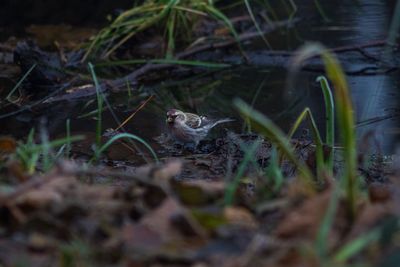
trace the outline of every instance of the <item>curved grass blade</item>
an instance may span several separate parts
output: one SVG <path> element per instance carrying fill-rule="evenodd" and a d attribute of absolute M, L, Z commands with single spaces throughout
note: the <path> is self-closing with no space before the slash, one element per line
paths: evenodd
<path fill-rule="evenodd" d="M 68 137 L 51 141 L 41 138 L 44 142 L 40 144 L 36 144 L 33 139 L 34 129 L 31 130 L 25 143 L 19 143 L 17 149 L 16 147 L 15 155 L 20 161 L 25 168 L 27 172 L 31 175 L 35 172 L 37 166 L 40 158 L 42 155 L 42 165 L 45 170 L 50 168 L 53 165 L 55 157 L 52 162 L 50 155 L 50 149 L 55 147 L 64 146 L 68 143 L 84 140 L 84 136 L 80 135 Z"/>
<path fill-rule="evenodd" d="M 239 99 L 235 99 L 234 104 L 240 113 L 244 118 L 248 118 L 253 128 L 275 143 L 285 156 L 297 167 L 300 177 L 303 181 L 306 187 L 310 192 L 314 192 L 314 187 L 313 185 L 314 177 L 312 173 L 308 167 L 297 158 L 289 141 L 284 133 L 269 119 L 262 114 L 257 111 L 253 109 L 247 104 L 243 101 Z"/>
<path fill-rule="evenodd" d="M 242 161 L 239 166 L 236 174 L 232 181 L 229 184 L 226 189 L 224 199 L 224 204 L 227 205 L 232 205 L 234 200 L 234 196 L 237 189 L 239 185 L 240 181 L 244 174 L 247 166 L 253 159 L 256 151 L 259 146 L 260 146 L 261 142 L 260 140 L 257 140 L 248 148 L 244 151 L 245 153 Z"/>
<path fill-rule="evenodd" d="M 64 156 L 68 158 L 70 156 L 71 152 L 71 130 L 70 121 L 69 117 L 66 121 L 66 147 L 65 151 Z"/>
<path fill-rule="evenodd" d="M 328 246 L 326 240 L 328 240 L 329 232 L 333 224 L 335 217 L 339 200 L 340 194 L 340 187 L 336 186 L 333 190 L 331 194 L 331 199 L 330 197 L 329 205 L 323 218 L 318 230 L 316 239 L 315 244 L 315 248 L 319 255 L 321 260 L 325 261 L 328 257 Z"/>
<path fill-rule="evenodd" d="M 331 21 L 327 15 L 326 14 L 322 6 L 319 1 L 320 0 L 314 0 L 314 3 L 317 8 L 318 11 L 325 22 L 329 22 Z"/>
<path fill-rule="evenodd" d="M 222 21 L 228 28 L 234 37 L 238 45 L 238 47 L 243 56 L 247 59 L 246 55 L 243 49 L 240 41 L 239 36 L 234 27 L 232 23 L 229 19 L 228 17 L 227 17 L 220 11 L 213 6 L 211 5 L 204 5 L 205 9 L 216 18 Z"/>
<path fill-rule="evenodd" d="M 360 252 L 366 247 L 373 242 L 378 241 L 381 236 L 381 228 L 376 228 L 378 229 L 371 230 L 367 233 L 366 233 L 359 237 L 351 241 L 342 247 L 340 249 L 334 256 L 335 261 L 340 263 L 348 261 L 349 259 L 355 255 Z"/>
<path fill-rule="evenodd" d="M 173 6 L 177 5 L 179 2 L 179 0 L 170 0 L 167 5 L 163 6 L 163 8 L 161 12 L 153 17 L 152 19 L 146 20 L 146 23 L 142 23 L 136 30 L 129 33 L 124 37 L 106 53 L 104 57 L 107 58 L 118 48 L 133 36 L 140 31 L 141 31 L 153 25 L 162 19 L 169 14 Z"/>
<path fill-rule="evenodd" d="M 255 17 L 249 2 L 249 0 L 244 0 L 245 5 L 252 20 L 254 25 L 255 25 L 256 29 L 260 36 L 263 40 L 269 49 L 271 49 L 271 46 L 269 42 L 262 32 L 262 31 Z"/>
<path fill-rule="evenodd" d="M 293 17 L 294 17 L 298 10 L 297 6 L 294 2 L 293 0 L 289 0 L 288 2 L 290 3 L 290 6 L 292 10 L 289 15 L 289 19 L 287 20 L 292 21 Z M 283 2 L 285 2 L 284 0 Z"/>
<path fill-rule="evenodd" d="M 335 102 L 335 107 L 340 131 L 341 141 L 344 148 L 343 156 L 344 158 L 344 173 L 346 196 L 348 202 L 349 214 L 351 218 L 355 218 L 356 208 L 356 201 L 358 188 L 357 171 L 357 164 L 356 143 L 354 114 L 353 107 L 346 78 L 341 66 L 336 57 L 324 47 L 322 45 L 313 43 L 315 44 L 307 44 L 298 51 L 297 55 L 293 60 L 290 65 L 291 66 L 288 85 L 293 85 L 294 75 L 299 72 L 300 68 L 307 59 L 317 56 L 321 56 L 324 63 L 324 67 L 328 77 L 332 82 L 334 86 Z"/>
<path fill-rule="evenodd" d="M 122 133 L 114 136 L 110 139 L 95 152 L 97 153 L 96 158 L 97 158 L 111 145 L 116 141 L 120 139 L 126 138 L 134 140 L 139 142 L 143 144 L 148 150 L 150 152 L 157 163 L 159 162 L 159 160 L 156 154 L 149 144 L 146 141 L 139 137 L 135 135 L 127 133 Z"/>
<path fill-rule="evenodd" d="M 69 137 L 58 139 L 51 141 L 48 142 L 47 146 L 50 148 L 58 147 L 68 143 L 69 142 L 70 143 L 78 141 L 81 141 L 85 139 L 85 136 L 83 135 L 75 135 Z M 30 153 L 38 153 L 42 151 L 43 149 L 43 145 L 41 144 L 37 144 L 33 143 L 33 140 L 32 140 L 28 142 L 29 146 L 24 147 L 25 151 L 27 151 Z"/>
<path fill-rule="evenodd" d="M 281 167 L 280 168 L 278 152 L 275 145 L 273 145 L 271 149 L 271 153 L 270 162 L 265 172 L 270 180 L 272 180 L 273 184 L 273 192 L 274 192 L 278 193 L 282 187 L 282 186 L 284 182 L 284 178 Z"/>
<path fill-rule="evenodd" d="M 95 140 L 96 144 L 96 148 L 94 149 L 98 150 L 99 149 L 101 145 L 102 125 L 103 99 L 101 94 L 100 89 L 99 83 L 95 72 L 94 70 L 94 66 L 89 62 L 88 64 L 90 72 L 92 76 L 92 78 L 95 84 L 97 100 L 97 114 L 96 133 L 96 138 Z M 99 153 L 95 153 L 96 155 Z"/>
<path fill-rule="evenodd" d="M 316 152 L 315 150 L 316 155 L 317 175 L 317 179 L 321 179 L 319 178 L 322 177 L 322 170 L 325 168 L 323 150 L 323 143 L 320 134 L 313 116 L 310 109 L 308 107 L 303 110 L 303 111 L 298 117 L 295 122 L 290 131 L 288 135 L 288 139 L 291 140 L 295 132 L 303 121 L 308 117 L 311 125 L 311 130 L 314 138 L 314 142 L 316 145 Z"/>
<path fill-rule="evenodd" d="M 172 59 L 173 57 L 174 52 L 175 48 L 175 41 L 174 37 L 175 33 L 176 20 L 177 12 L 179 11 L 172 10 L 170 15 L 168 18 L 167 25 L 166 30 L 167 28 L 167 44 L 166 59 Z"/>
<path fill-rule="evenodd" d="M 335 111 L 334 102 L 333 98 L 332 91 L 327 80 L 324 76 L 319 76 L 316 81 L 320 83 L 324 98 L 325 107 L 326 125 L 326 137 L 325 142 L 330 149 L 329 155 L 327 156 L 327 160 L 326 162 L 329 173 L 329 176 L 333 174 L 334 155 L 335 135 Z"/>

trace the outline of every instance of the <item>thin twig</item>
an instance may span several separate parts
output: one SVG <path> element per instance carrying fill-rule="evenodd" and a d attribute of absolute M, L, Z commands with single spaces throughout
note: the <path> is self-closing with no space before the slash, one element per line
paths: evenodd
<path fill-rule="evenodd" d="M 154 95 L 152 95 L 142 103 L 129 117 L 122 122 L 123 123 L 119 125 L 114 131 L 118 131 L 121 128 L 130 120 L 137 114 L 137 112 L 141 110 L 150 100 L 154 98 Z"/>

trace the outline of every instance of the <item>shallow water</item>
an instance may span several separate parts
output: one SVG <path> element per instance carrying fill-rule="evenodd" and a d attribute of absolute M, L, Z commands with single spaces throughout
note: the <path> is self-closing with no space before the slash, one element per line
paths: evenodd
<path fill-rule="evenodd" d="M 133 91 L 130 97 L 127 92 L 110 95 L 109 100 L 114 106 L 117 117 L 122 121 L 151 93 L 157 97 L 137 114 L 133 120 L 126 126 L 126 130 L 140 136 L 155 146 L 157 145 L 153 139 L 165 131 L 164 122 L 165 111 L 173 107 L 214 117 L 235 117 L 238 121 L 225 127 L 240 133 L 244 128 L 241 121 L 232 107 L 232 99 L 240 97 L 271 118 L 286 131 L 298 114 L 308 105 L 313 111 L 320 127 L 324 130 L 324 113 L 323 98 L 315 80 L 319 73 L 301 72 L 297 77 L 295 88 L 288 92 L 285 89 L 287 69 L 283 68 L 259 67 L 242 67 L 230 70 L 200 73 L 184 80 L 174 81 L 167 81 L 144 88 L 139 91 Z M 347 45 L 361 44 L 384 39 L 387 35 L 395 1 L 366 0 L 361 2 L 355 1 L 330 1 L 323 4 L 323 8 L 332 22 L 325 22 L 316 9 L 312 1 L 304 1 L 298 5 L 298 15 L 307 15 L 294 31 L 286 32 L 279 31 L 268 36 L 273 48 L 281 50 L 298 48 L 305 40 L 318 41 L 331 48 Z M 358 122 L 371 122 L 362 124 L 356 129 L 360 137 L 370 131 L 374 131 L 379 148 L 386 153 L 393 153 L 400 140 L 400 117 L 387 118 L 399 111 L 400 94 L 399 71 L 384 75 L 358 76 L 348 76 Z M 93 135 L 95 128 L 95 121 L 92 117 L 76 118 L 95 109 L 96 102 L 84 108 L 85 103 L 58 104 L 47 112 L 48 130 L 53 137 L 65 134 L 65 120 L 70 117 L 72 132 Z M 25 113 L 3 122 L 0 133 L 12 133 L 18 137 L 28 130 L 27 124 L 37 124 L 42 112 L 35 113 Z M 104 128 L 116 128 L 118 124 L 106 111 L 103 124 Z M 249 45 L 254 53 L 267 49 L 261 41 Z M 354 66 L 362 63 L 354 61 Z M 258 60 L 263 61 L 262 56 Z"/>

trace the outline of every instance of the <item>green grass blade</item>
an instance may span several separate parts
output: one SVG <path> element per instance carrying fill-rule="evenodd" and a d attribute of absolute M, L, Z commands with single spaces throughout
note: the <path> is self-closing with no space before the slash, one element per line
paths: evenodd
<path fill-rule="evenodd" d="M 161 20 L 169 14 L 173 6 L 174 6 L 179 3 L 179 0 L 170 0 L 167 5 L 163 6 L 163 8 L 161 12 L 147 19 L 146 22 L 141 24 L 134 30 L 129 31 L 120 41 L 109 50 L 107 52 L 104 57 L 107 58 L 117 49 L 123 44 L 137 33 L 146 29 L 153 25 Z M 140 8 L 137 9 L 140 10 Z"/>
<path fill-rule="evenodd" d="M 360 252 L 366 247 L 373 242 L 378 241 L 381 236 L 381 230 L 380 228 L 378 229 L 371 230 L 367 233 L 365 233 L 360 237 L 353 240 L 342 247 L 340 249 L 334 256 L 334 260 L 339 263 L 348 261 L 349 259 L 355 255 Z"/>
<path fill-rule="evenodd" d="M 174 52 L 175 48 L 175 41 L 174 37 L 175 33 L 176 15 L 176 11 L 172 11 L 170 16 L 168 17 L 167 26 L 167 35 L 168 35 L 167 39 L 168 43 L 167 44 L 166 59 L 172 59 L 173 57 Z"/>
<path fill-rule="evenodd" d="M 327 241 L 329 238 L 329 232 L 334 222 L 336 212 L 340 194 L 340 187 L 336 186 L 333 190 L 327 210 L 323 218 L 320 226 L 318 230 L 315 245 L 316 250 L 319 256 L 322 261 L 326 260 L 328 257 L 328 246 Z"/>
<path fill-rule="evenodd" d="M 61 146 L 57 152 L 54 157 L 54 160 L 57 160 L 64 156 L 65 157 L 66 152 L 65 152 L 67 145 L 68 144 L 65 144 Z"/>
<path fill-rule="evenodd" d="M 346 77 L 340 64 L 334 55 L 321 45 L 317 44 L 308 44 L 301 48 L 291 64 L 291 72 L 289 77 L 296 73 L 307 59 L 320 55 L 323 59 L 325 70 L 330 81 L 333 83 L 336 115 L 340 132 L 341 142 L 344 148 L 343 152 L 344 164 L 344 173 L 346 196 L 348 202 L 349 216 L 354 219 L 356 212 L 356 204 L 358 188 L 357 170 L 356 138 L 355 131 L 354 112 Z"/>
<path fill-rule="evenodd" d="M 99 110 L 100 109 L 97 109 L 90 111 L 81 115 L 77 116 L 77 119 L 81 119 L 91 117 L 95 117 L 93 116 L 97 117 L 96 114 L 98 114 Z M 106 111 L 105 110 L 103 107 L 102 112 Z"/>
<path fill-rule="evenodd" d="M 97 100 L 97 112 L 96 133 L 96 137 L 95 142 L 96 146 L 95 150 L 98 150 L 101 146 L 102 126 L 102 115 L 103 99 L 100 90 L 100 88 L 98 80 L 94 70 L 94 66 L 90 63 L 88 63 L 89 69 L 92 76 L 92 78 L 95 84 Z M 99 153 L 95 152 L 95 155 L 99 155 Z"/>
<path fill-rule="evenodd" d="M 40 147 L 41 147 L 42 164 L 42 168 L 45 172 L 49 170 L 52 166 L 51 154 L 51 150 L 47 133 L 45 130 L 46 129 L 41 129 L 40 133 L 41 143 Z"/>
<path fill-rule="evenodd" d="M 235 176 L 231 182 L 228 185 L 225 192 L 224 199 L 224 204 L 229 206 L 233 204 L 235 193 L 240 183 L 240 180 L 243 176 L 248 165 L 253 159 L 254 155 L 261 143 L 261 141 L 257 140 L 248 148 L 244 151 L 245 153 L 243 159 L 238 168 L 238 170 Z"/>
<path fill-rule="evenodd" d="M 81 135 L 76 135 L 68 138 L 64 138 L 58 139 L 51 141 L 48 142 L 48 146 L 49 148 L 53 148 L 61 146 L 69 142 L 73 143 L 71 142 L 81 141 L 85 139 L 85 136 Z M 26 150 L 30 152 L 31 153 L 38 153 L 42 151 L 43 149 L 42 144 L 35 144 L 28 149 Z"/>
<path fill-rule="evenodd" d="M 205 9 L 212 15 L 216 18 L 222 21 L 228 28 L 234 37 L 238 45 L 240 51 L 244 56 L 245 54 L 240 41 L 239 36 L 232 23 L 229 19 L 228 17 L 227 17 L 220 11 L 213 6 L 211 5 L 205 5 Z"/>
<path fill-rule="evenodd" d="M 128 96 L 128 101 L 131 100 L 132 96 L 132 91 L 129 79 L 126 79 L 126 84 Z"/>
<path fill-rule="evenodd" d="M 43 170 L 47 170 L 51 168 L 54 162 L 54 158 L 50 158 L 50 149 L 56 147 L 61 146 L 65 146 L 68 140 L 71 142 L 83 140 L 85 138 L 82 136 L 73 136 L 69 138 L 58 139 L 53 141 L 48 141 L 46 136 L 42 136 L 42 144 L 35 144 L 33 140 L 33 128 L 27 138 L 26 143 L 19 143 L 15 155 L 30 176 L 35 173 L 36 167 L 41 155 L 42 155 L 42 162 Z"/>
<path fill-rule="evenodd" d="M 127 133 L 120 133 L 122 134 L 118 134 L 109 139 L 105 144 L 101 146 L 97 152 L 98 153 L 97 158 L 111 145 L 116 141 L 120 139 L 126 138 L 134 140 L 139 142 L 143 144 L 148 150 L 152 155 L 156 162 L 159 162 L 159 160 L 156 154 L 152 148 L 146 141 L 139 137 L 135 135 Z"/>
<path fill-rule="evenodd" d="M 255 17 L 250 4 L 249 1 L 250 0 L 244 0 L 245 5 L 252 20 L 254 25 L 255 25 L 256 29 L 260 36 L 263 40 L 269 49 L 271 49 L 271 46 L 269 42 L 262 32 L 262 31 Z"/>
<path fill-rule="evenodd" d="M 248 118 L 253 128 L 269 139 L 277 145 L 277 146 L 282 152 L 297 168 L 300 176 L 303 180 L 304 183 L 310 191 L 314 191 L 313 183 L 314 179 L 313 175 L 307 166 L 303 163 L 299 161 L 292 148 L 289 141 L 284 133 L 269 119 L 257 111 L 253 109 L 247 104 L 243 101 L 239 99 L 234 100 L 234 105 L 240 113 L 244 118 Z"/>
<path fill-rule="evenodd" d="M 293 0 L 290 0 L 288 1 L 292 10 L 289 15 L 289 19 L 287 20 L 292 21 L 293 18 L 297 12 L 298 11 L 297 6 Z M 284 0 L 283 2 L 285 2 Z"/>
<path fill-rule="evenodd" d="M 329 22 L 331 21 L 326 14 L 322 6 L 319 1 L 320 0 L 314 0 L 314 3 L 317 8 L 317 9 L 321 16 L 324 20 L 325 22 Z"/>
<path fill-rule="evenodd" d="M 70 119 L 67 119 L 66 122 L 66 143 L 65 156 L 68 158 L 70 156 L 71 150 L 71 132 L 70 123 Z"/>
<path fill-rule="evenodd" d="M 356 143 L 355 126 L 352 102 L 351 100 L 347 82 L 343 71 L 337 59 L 329 52 L 325 51 L 322 56 L 323 56 L 325 66 L 328 77 L 333 82 L 335 90 L 335 105 L 337 109 L 337 115 L 340 132 L 341 130 L 342 141 L 344 148 L 345 173 L 347 197 L 350 207 L 350 216 L 354 219 L 356 212 L 356 204 L 358 187 L 357 174 L 357 162 Z"/>
<path fill-rule="evenodd" d="M 318 129 L 314 118 L 312 114 L 310 109 L 308 107 L 303 110 L 303 111 L 298 117 L 295 122 L 290 131 L 288 135 L 288 140 L 292 139 L 293 135 L 303 121 L 307 118 L 309 119 L 311 125 L 311 129 L 316 147 L 316 152 L 315 150 L 316 155 L 317 175 L 317 179 L 321 179 L 322 172 L 325 168 L 323 150 L 323 143 Z"/>
<path fill-rule="evenodd" d="M 34 63 L 30 68 L 17 83 L 9 93 L 6 97 L 6 100 L 10 101 L 10 98 L 14 93 L 20 86 L 22 83 L 28 76 L 33 70 L 37 65 L 37 63 Z"/>
<path fill-rule="evenodd" d="M 279 163 L 279 159 L 278 152 L 275 146 L 273 144 L 271 151 L 271 155 L 269 165 L 266 170 L 267 177 L 270 179 L 273 179 L 273 191 L 277 193 L 279 192 L 282 186 L 284 181 L 284 177 L 281 169 Z"/>
<path fill-rule="evenodd" d="M 321 88 L 323 93 L 325 105 L 326 119 L 326 139 L 325 141 L 331 151 L 327 157 L 327 167 L 330 175 L 334 174 L 333 173 L 334 155 L 335 122 L 335 111 L 334 102 L 333 98 L 332 91 L 327 80 L 324 76 L 320 76 L 317 78 L 317 82 L 320 82 Z"/>
<path fill-rule="evenodd" d="M 98 45 L 96 45 L 100 42 L 101 38 L 101 35 L 102 31 L 100 31 L 95 37 L 93 41 L 91 42 L 89 46 L 86 50 L 85 54 L 82 59 L 82 63 L 84 61 L 88 58 L 90 54 L 92 54 Z"/>

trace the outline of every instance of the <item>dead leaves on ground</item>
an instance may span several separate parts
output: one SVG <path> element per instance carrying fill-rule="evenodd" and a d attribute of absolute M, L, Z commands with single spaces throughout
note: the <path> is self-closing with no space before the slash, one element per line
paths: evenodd
<path fill-rule="evenodd" d="M 46 175 L 35 177 L 14 187 L 12 191 L 0 194 L 0 263 L 6 266 L 15 266 L 22 260 L 32 266 L 53 266 L 59 264 L 63 266 L 85 265 L 144 266 L 321 266 L 321 260 L 316 253 L 315 240 L 331 200 L 333 186 L 312 197 L 300 199 L 290 194 L 286 196 L 285 205 L 279 205 L 274 209 L 258 209 L 253 205 L 223 207 L 222 202 L 226 186 L 222 181 L 189 180 L 179 181 L 174 178 L 182 169 L 181 161 L 174 161 L 161 165 L 148 165 L 137 169 L 133 174 L 124 174 L 131 179 L 129 184 L 122 186 L 106 186 L 87 183 L 87 177 L 97 172 L 81 170 L 79 166 L 66 163 Z M 387 218 L 398 218 L 400 210 L 398 206 L 399 188 L 394 182 L 392 186 L 375 184 L 370 186 L 369 199 L 364 195 L 359 204 L 360 212 L 354 223 L 350 223 L 346 215 L 345 203 L 340 197 L 334 219 L 326 240 L 329 255 L 333 255 L 345 244 L 384 224 Z M 376 242 L 366 247 L 374 251 L 369 260 L 379 263 L 388 246 L 393 250 L 400 249 L 395 243 L 391 245 Z M 110 171 L 102 171 L 101 175 L 111 175 Z M 391 235 L 398 235 L 397 228 Z M 357 259 L 359 253 L 355 253 L 353 258 Z M 15 257 L 18 253 L 22 258 Z"/>

